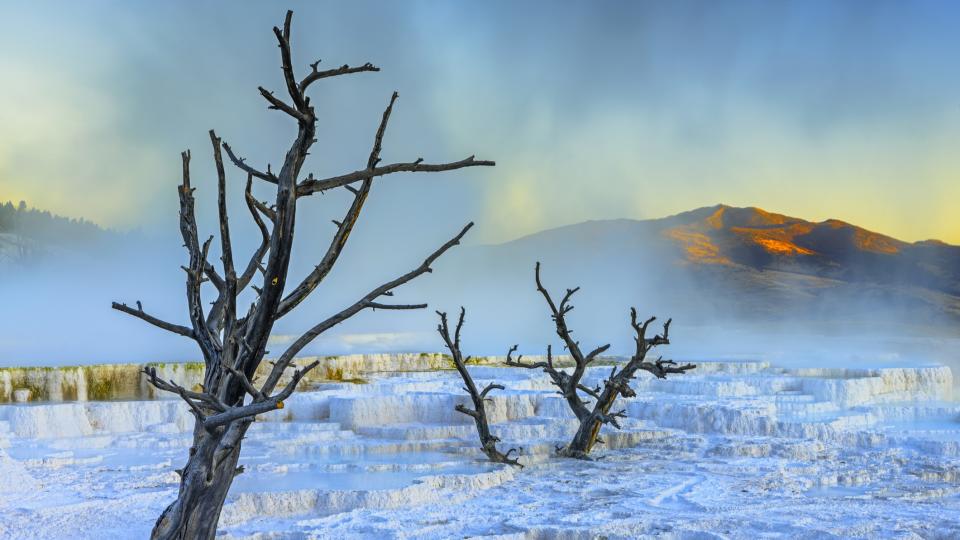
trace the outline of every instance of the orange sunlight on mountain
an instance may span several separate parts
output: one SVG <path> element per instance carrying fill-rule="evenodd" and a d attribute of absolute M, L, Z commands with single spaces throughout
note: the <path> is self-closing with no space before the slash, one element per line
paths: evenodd
<path fill-rule="evenodd" d="M 712 227 L 716 229 L 720 229 L 724 227 L 724 222 L 723 217 L 726 212 L 727 207 L 721 204 L 718 209 L 710 216 L 705 221 Z"/>
<path fill-rule="evenodd" d="M 681 243 L 688 262 L 707 264 L 717 264 L 730 265 L 733 263 L 729 259 L 719 254 L 719 247 L 712 242 L 709 237 L 704 234 L 691 231 L 684 227 L 678 227 L 665 230 L 664 232 L 666 236 Z"/>
<path fill-rule="evenodd" d="M 767 238 L 758 237 L 753 239 L 755 243 L 761 246 L 768 252 L 784 255 L 812 255 L 816 253 L 791 242 L 784 241 Z"/>
<path fill-rule="evenodd" d="M 895 239 L 861 229 L 856 231 L 854 238 L 856 245 L 861 249 L 878 253 L 895 254 L 900 251 L 900 242 Z"/>

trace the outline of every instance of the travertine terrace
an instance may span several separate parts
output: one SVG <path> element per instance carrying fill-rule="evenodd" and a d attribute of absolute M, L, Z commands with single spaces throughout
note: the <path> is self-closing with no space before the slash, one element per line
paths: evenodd
<path fill-rule="evenodd" d="M 595 461 L 559 459 L 549 455 L 577 426 L 563 403 L 542 373 L 497 367 L 495 358 L 470 368 L 479 385 L 496 379 L 507 387 L 494 395 L 488 411 L 495 434 L 523 447 L 524 470 L 487 463 L 474 442 L 474 427 L 453 408 L 466 400 L 456 373 L 445 368 L 442 355 L 379 355 L 328 359 L 328 365 L 350 382 L 317 380 L 257 424 L 220 524 L 225 538 L 440 538 L 485 536 L 495 538 L 639 538 L 751 538 L 768 534 L 798 534 L 802 537 L 873 537 L 881 531 L 902 538 L 960 536 L 960 404 L 952 400 L 953 381 L 949 367 L 851 369 L 783 368 L 764 362 L 700 362 L 697 371 L 672 381 L 638 378 L 638 396 L 628 401 L 623 431 L 606 429 Z M 29 529 L 36 538 L 61 538 L 67 524 L 73 536 L 84 539 L 84 528 L 71 525 L 92 522 L 97 535 L 112 531 L 119 537 L 143 537 L 177 485 L 176 464 L 189 442 L 190 418 L 180 399 L 10 403 L 0 406 L 0 474 L 9 479 L 0 495 L 0 537 Z M 601 378 L 608 370 L 593 367 L 588 377 Z"/>

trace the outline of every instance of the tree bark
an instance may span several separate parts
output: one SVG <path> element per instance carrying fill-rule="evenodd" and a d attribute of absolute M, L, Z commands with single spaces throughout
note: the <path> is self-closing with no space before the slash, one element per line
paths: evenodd
<path fill-rule="evenodd" d="M 151 533 L 152 540 L 211 540 L 215 538 L 220 514 L 233 480 L 238 473 L 237 463 L 240 455 L 242 438 L 250 425 L 250 421 L 238 421 L 225 428 L 217 428 L 210 432 L 198 421 L 195 427 L 193 443 L 187 463 L 182 472 L 178 498 L 166 508 L 157 521 Z"/>
<path fill-rule="evenodd" d="M 560 452 L 566 457 L 583 458 L 589 455 L 597 441 L 601 427 L 603 423 L 598 417 L 592 415 L 581 422 L 577 431 L 568 446 Z M 613 404 L 614 400 L 610 400 L 607 404 L 600 405 L 604 415 L 608 413 Z"/>

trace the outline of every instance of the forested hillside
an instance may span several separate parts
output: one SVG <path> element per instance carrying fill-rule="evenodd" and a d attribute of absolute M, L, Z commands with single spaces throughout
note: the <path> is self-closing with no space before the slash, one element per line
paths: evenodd
<path fill-rule="evenodd" d="M 0 265 L 25 264 L 47 259 L 54 254 L 64 254 L 87 255 L 102 249 L 127 236 L 111 230 L 105 229 L 90 221 L 59 216 L 48 211 L 28 207 L 24 200 L 16 204 L 9 201 L 0 205 Z"/>
<path fill-rule="evenodd" d="M 22 201 L 16 205 L 8 201 L 0 206 L 0 233 L 13 234 L 45 245 L 66 247 L 96 243 L 116 234 L 111 231 L 103 229 L 94 223 L 84 219 L 73 219 L 52 214 L 48 211 L 27 207 L 26 203 Z"/>

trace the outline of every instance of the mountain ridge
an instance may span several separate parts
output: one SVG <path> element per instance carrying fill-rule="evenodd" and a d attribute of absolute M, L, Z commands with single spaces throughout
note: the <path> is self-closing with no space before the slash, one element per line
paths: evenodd
<path fill-rule="evenodd" d="M 762 271 L 780 271 L 841 280 L 919 286 L 953 295 L 960 295 L 960 248 L 938 240 L 907 242 L 837 219 L 814 222 L 753 207 L 736 207 L 721 204 L 695 209 L 661 218 L 642 220 L 621 219 L 588 221 L 542 231 L 493 246 L 508 247 L 563 241 L 587 244 L 609 238 L 639 236 L 652 246 L 657 244 L 658 250 L 672 255 L 676 263 L 691 266 L 724 266 Z"/>
<path fill-rule="evenodd" d="M 617 218 L 591 219 L 541 230 L 508 240 L 496 243 L 482 244 L 486 246 L 495 246 L 513 243 L 548 232 L 577 227 L 592 224 L 619 223 L 639 223 L 671 221 L 708 211 L 727 210 L 752 211 L 759 214 L 818 225 L 834 224 L 840 226 L 847 226 L 867 232 L 871 234 L 887 238 L 895 242 L 910 245 L 933 245 L 951 247 L 960 247 L 960 245 L 953 244 L 939 239 L 932 238 L 911 242 L 898 239 L 890 235 L 869 230 L 847 221 L 835 218 L 828 218 L 818 222 L 768 211 L 756 206 L 738 207 L 721 203 L 715 205 L 700 207 L 661 217 L 640 219 L 632 218 Z"/>
<path fill-rule="evenodd" d="M 479 317 L 494 317 L 508 305 L 513 315 L 534 323 L 538 298 L 531 292 L 533 263 L 541 261 L 547 288 L 582 286 L 577 306 L 590 313 L 598 333 L 617 320 L 604 314 L 617 313 L 633 304 L 651 313 L 668 314 L 703 325 L 723 320 L 796 322 L 806 324 L 912 323 L 946 328 L 953 333 L 960 324 L 960 247 L 937 241 L 906 242 L 836 219 L 814 222 L 757 208 L 716 205 L 649 220 L 620 219 L 594 220 L 549 229 L 498 244 L 471 247 L 450 255 L 449 267 L 432 279 L 439 281 L 430 299 L 446 305 L 452 301 L 479 306 Z M 535 306 L 517 307 L 518 298 Z"/>

